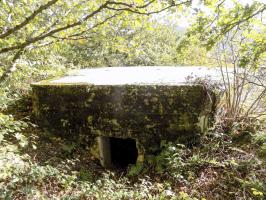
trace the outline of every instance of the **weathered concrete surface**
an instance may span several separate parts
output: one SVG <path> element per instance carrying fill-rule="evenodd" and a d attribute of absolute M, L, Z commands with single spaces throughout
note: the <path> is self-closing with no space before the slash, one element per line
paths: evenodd
<path fill-rule="evenodd" d="M 56 133 L 72 137 L 77 136 L 82 138 L 89 143 L 97 136 L 108 136 L 123 138 L 133 138 L 137 140 L 138 149 L 140 155 L 150 152 L 161 140 L 174 140 L 178 138 L 188 140 L 195 138 L 206 128 L 209 118 L 211 118 L 214 110 L 215 96 L 201 85 L 192 85 L 185 82 L 185 78 L 191 74 L 203 76 L 214 73 L 205 68 L 202 69 L 189 67 L 130 67 L 118 68 L 102 68 L 82 70 L 73 75 L 54 80 L 41 82 L 32 84 L 33 94 L 33 103 L 34 113 L 40 124 L 45 127 Z"/>
<path fill-rule="evenodd" d="M 98 68 L 94 68 L 84 69 L 80 70 L 69 76 L 64 77 L 54 80 L 50 81 L 49 84 L 78 84 L 80 83 L 98 85 L 178 85 L 186 83 L 186 78 L 190 75 L 200 77 L 211 76 L 213 80 L 220 79 L 220 69 L 209 68 L 205 67 L 184 67 L 179 66 L 175 67 L 118 67 Z"/>

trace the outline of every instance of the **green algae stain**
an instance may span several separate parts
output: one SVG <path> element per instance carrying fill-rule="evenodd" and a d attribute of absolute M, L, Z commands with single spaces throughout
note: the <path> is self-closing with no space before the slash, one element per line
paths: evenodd
<path fill-rule="evenodd" d="M 118 122 L 117 119 L 111 119 L 111 122 L 110 120 L 112 127 L 113 125 L 113 130 L 118 130 L 122 127 L 121 126 Z"/>
<path fill-rule="evenodd" d="M 93 121 L 93 116 L 91 115 L 90 117 L 89 115 L 87 119 L 88 125 L 92 125 Z"/>

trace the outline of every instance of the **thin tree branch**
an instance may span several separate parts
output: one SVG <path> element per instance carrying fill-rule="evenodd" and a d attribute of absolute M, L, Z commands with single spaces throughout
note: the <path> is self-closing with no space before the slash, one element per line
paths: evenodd
<path fill-rule="evenodd" d="M 108 21 L 109 20 L 123 13 L 121 12 L 119 13 L 117 13 L 111 16 L 106 18 L 102 21 L 85 30 L 79 33 L 73 34 L 62 39 L 67 39 L 73 37 L 80 36 L 89 31 L 97 27 L 102 25 Z"/>
<path fill-rule="evenodd" d="M 192 1 L 190 0 L 188 0 L 183 2 L 177 3 L 176 4 L 173 0 L 172 3 L 168 6 L 166 7 L 156 11 L 146 12 L 142 12 L 139 10 L 137 9 L 140 9 L 148 7 L 153 1 L 149 2 L 146 4 L 142 6 L 136 6 L 133 4 L 129 4 L 121 2 L 117 2 L 109 1 L 108 2 L 107 8 L 111 10 L 118 11 L 126 11 L 131 12 L 137 14 L 146 15 L 150 15 L 159 13 L 164 11 L 172 7 L 173 7 L 189 3 Z M 122 5 L 125 7 L 121 8 L 117 8 L 108 6 L 109 5 Z"/>
<path fill-rule="evenodd" d="M 65 26 L 58 28 L 52 30 L 44 34 L 37 36 L 26 41 L 22 43 L 15 46 L 4 48 L 3 47 L 0 51 L 0 54 L 8 52 L 14 50 L 24 48 L 33 43 L 35 43 L 41 40 L 46 38 L 47 37 L 54 35 L 54 34 L 62 31 L 65 30 L 81 25 L 83 22 L 89 19 L 98 13 L 105 8 L 106 8 L 107 4 L 106 2 L 105 4 L 103 4 L 97 9 L 91 13 L 86 16 L 86 17 L 82 19 L 84 20 L 80 20 L 71 24 L 69 24 Z"/>
<path fill-rule="evenodd" d="M 264 12 L 266 9 L 266 5 L 263 5 L 262 8 L 261 8 L 251 15 L 247 16 L 248 17 L 244 16 L 241 19 L 234 22 L 228 23 L 226 27 L 224 28 L 223 29 L 216 37 L 217 40 L 220 36 L 225 34 L 231 31 L 234 27 L 238 26 L 243 23 L 251 19 L 257 15 Z"/>
<path fill-rule="evenodd" d="M 4 82 L 11 73 L 16 70 L 16 62 L 20 57 L 23 54 L 24 48 L 22 48 L 18 50 L 14 56 L 12 60 L 10 65 L 0 77 L 0 83 Z"/>
<path fill-rule="evenodd" d="M 141 9 L 142 8 L 146 8 L 147 7 L 155 1 L 156 0 L 151 0 L 153 1 L 149 1 L 149 2 L 145 4 L 140 6 L 136 6 L 135 4 L 130 4 L 122 2 L 120 2 L 108 1 L 108 4 L 111 5 L 122 5 L 128 7 Z"/>
<path fill-rule="evenodd" d="M 246 118 L 248 116 L 254 105 L 256 105 L 256 104 L 261 98 L 265 96 L 266 92 L 266 87 L 255 100 L 254 102 L 253 100 L 253 102 L 249 108 L 244 115 Z"/>
<path fill-rule="evenodd" d="M 2 39 L 19 30 L 23 27 L 27 25 L 31 21 L 40 13 L 44 10 L 45 10 L 57 2 L 59 0 L 52 0 L 50 1 L 45 4 L 41 6 L 30 15 L 31 16 L 26 17 L 26 19 L 24 21 L 17 25 L 12 28 L 9 29 L 5 32 L 1 34 L 0 35 L 0 39 Z"/>

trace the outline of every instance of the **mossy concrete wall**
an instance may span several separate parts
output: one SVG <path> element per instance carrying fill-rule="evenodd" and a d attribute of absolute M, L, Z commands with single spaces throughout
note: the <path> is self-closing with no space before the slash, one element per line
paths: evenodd
<path fill-rule="evenodd" d="M 190 85 L 186 84 L 176 85 L 101 85 L 79 84 L 44 84 L 41 83 L 32 85 L 33 93 L 33 107 L 34 113 L 40 125 L 47 128 L 56 134 L 60 134 L 69 137 L 81 137 L 89 144 L 93 141 L 96 136 L 108 136 L 123 138 L 133 138 L 137 140 L 139 150 L 144 154 L 150 151 L 159 144 L 161 140 L 172 140 L 181 139 L 190 140 L 199 136 L 207 126 L 209 121 L 213 114 L 215 102 L 215 96 L 200 85 Z"/>

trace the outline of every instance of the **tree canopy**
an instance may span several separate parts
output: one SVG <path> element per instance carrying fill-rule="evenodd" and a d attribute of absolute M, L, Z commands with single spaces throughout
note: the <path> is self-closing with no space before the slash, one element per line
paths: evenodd
<path fill-rule="evenodd" d="M 79 40 L 86 39 L 88 33 L 97 27 L 100 26 L 113 18 L 118 20 L 122 20 L 121 15 L 126 16 L 134 14 L 150 16 L 149 15 L 161 12 L 172 7 L 176 7 L 189 4 L 191 1 L 157 1 L 153 0 L 149 1 L 140 0 L 136 1 L 75 1 L 67 0 L 34 1 L 1 1 L 1 16 L 0 27 L 2 32 L 0 35 L 0 54 L 6 57 L 11 56 L 4 65 L 8 64 L 7 68 L 5 65 L 1 79 L 2 81 L 15 69 L 14 62 L 26 51 L 61 41 L 68 40 Z"/>
<path fill-rule="evenodd" d="M 99 1 L 46 0 L 38 1 L 22 0 L 24 1 L 2 0 L 0 8 L 0 55 L 1 59 L 0 82 L 4 81 L 10 74 L 23 64 L 17 64 L 18 60 L 25 56 L 30 59 L 40 52 L 39 57 L 46 57 L 42 54 L 49 55 L 48 50 L 57 52 L 60 48 L 62 54 L 74 57 L 68 53 L 64 54 L 64 50 L 71 47 L 76 53 L 78 48 L 81 55 L 74 54 L 78 58 L 86 54 L 89 65 L 148 65 L 161 64 L 165 65 L 184 64 L 192 64 L 196 62 L 187 60 L 187 55 L 193 53 L 192 58 L 197 58 L 198 63 L 205 64 L 207 57 L 207 51 L 211 49 L 228 34 L 235 34 L 240 32 L 241 37 L 249 37 L 248 42 L 242 45 L 242 49 L 247 55 L 242 54 L 242 64 L 254 61 L 261 60 L 265 52 L 265 28 L 264 23 L 266 5 L 261 1 L 254 1 L 246 4 L 242 2 L 226 0 L 199 1 L 183 0 L 160 1 L 155 0 Z M 188 28 L 185 37 L 174 27 L 178 27 L 178 19 L 181 15 L 191 19 L 192 25 Z M 162 22 L 157 22 L 161 12 L 168 13 Z M 120 58 L 120 63 L 115 62 L 114 55 Z M 159 60 L 154 55 L 162 55 Z M 175 26 L 169 28 L 169 23 Z M 175 17 L 175 23 L 171 21 Z M 47 56 L 43 61 L 47 62 Z M 162 57 L 164 61 L 159 61 Z"/>

